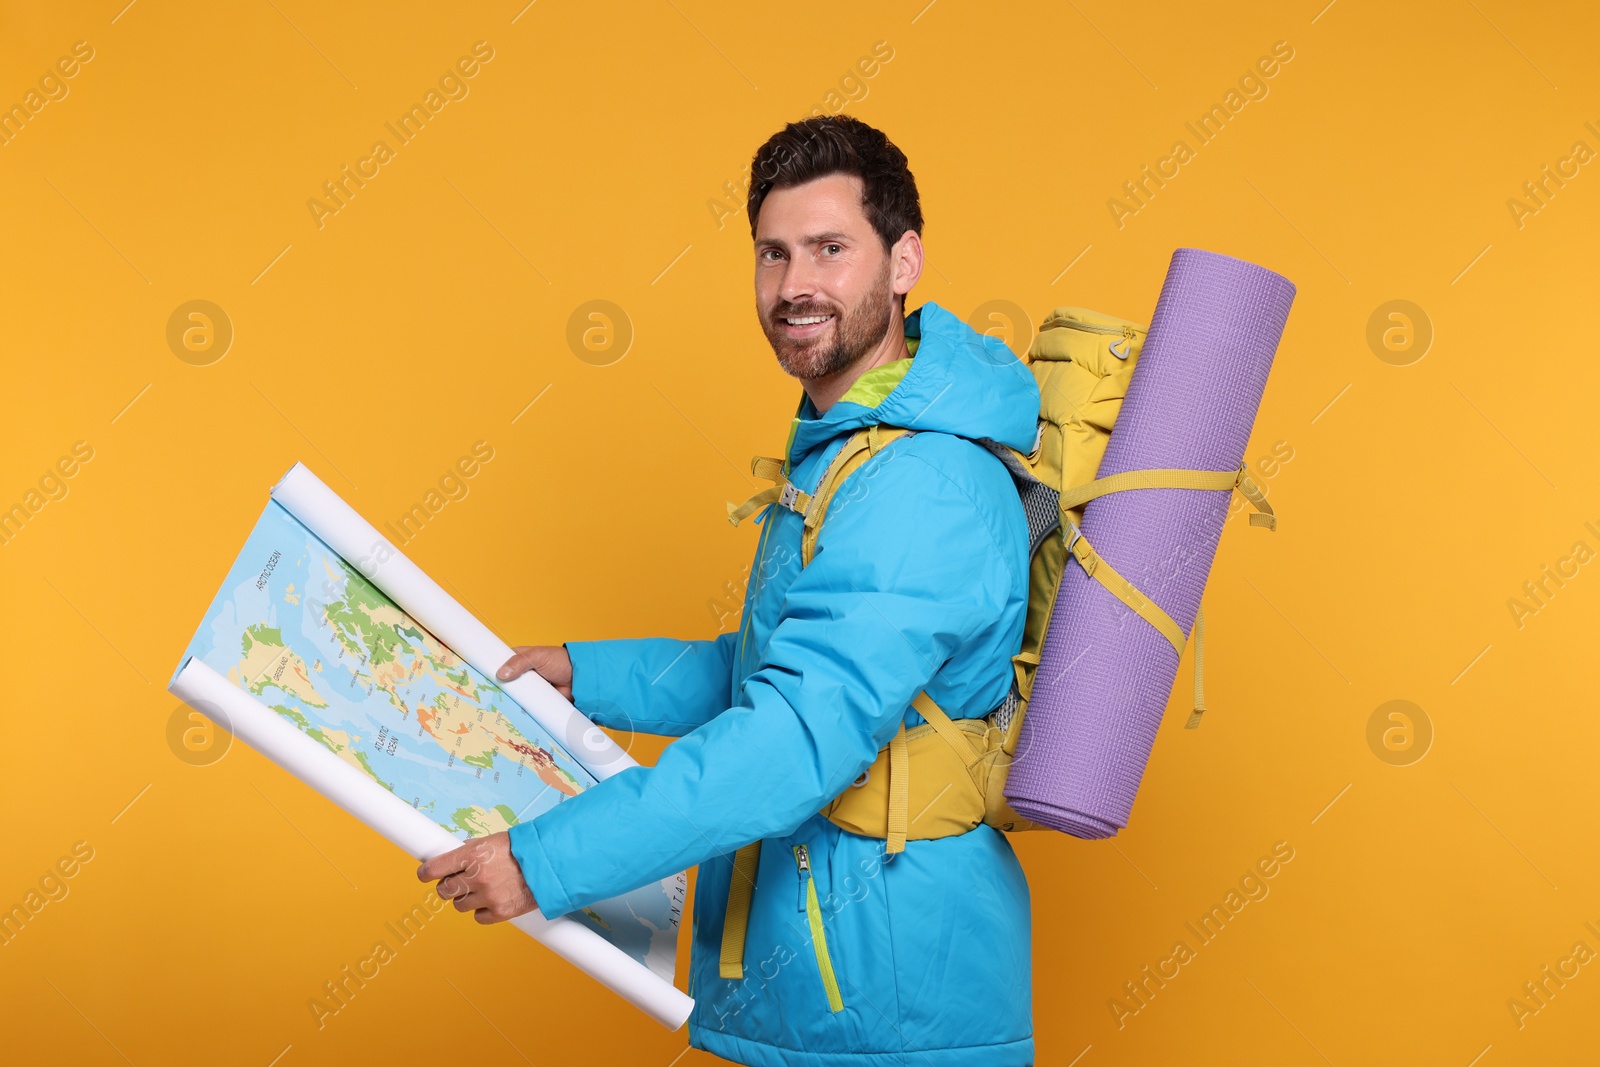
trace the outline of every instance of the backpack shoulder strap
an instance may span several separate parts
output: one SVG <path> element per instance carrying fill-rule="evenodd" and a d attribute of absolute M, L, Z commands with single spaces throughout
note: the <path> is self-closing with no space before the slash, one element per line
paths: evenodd
<path fill-rule="evenodd" d="M 811 494 L 804 511 L 805 527 L 802 535 L 801 552 L 802 566 L 810 563 L 821 525 L 834 494 L 847 477 L 894 440 L 919 432 L 905 428 L 872 424 L 851 434 L 818 479 L 815 491 Z"/>
<path fill-rule="evenodd" d="M 801 548 L 802 564 L 808 564 L 814 551 L 814 545 L 829 503 L 836 490 L 848 475 L 873 457 L 884 447 L 899 437 L 914 435 L 917 431 L 906 428 L 872 424 L 850 435 L 819 477 L 814 493 L 806 493 L 787 478 L 783 461 L 774 457 L 753 457 L 751 467 L 753 475 L 775 483 L 737 505 L 730 501 L 726 504 L 729 523 L 736 526 L 745 518 L 771 503 L 777 503 L 801 515 L 805 519 Z"/>

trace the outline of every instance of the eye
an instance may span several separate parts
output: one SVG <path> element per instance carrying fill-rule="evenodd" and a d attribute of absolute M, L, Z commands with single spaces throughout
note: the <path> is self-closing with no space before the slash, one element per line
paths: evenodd
<path fill-rule="evenodd" d="M 842 246 L 837 243 L 831 242 L 823 246 L 824 250 L 835 249 L 842 252 Z"/>
<path fill-rule="evenodd" d="M 766 259 L 767 257 L 780 254 L 778 249 L 769 248 L 762 251 L 759 258 Z"/>

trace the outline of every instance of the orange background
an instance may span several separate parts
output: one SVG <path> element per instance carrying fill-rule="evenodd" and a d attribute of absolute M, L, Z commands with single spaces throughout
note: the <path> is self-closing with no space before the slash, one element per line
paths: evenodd
<path fill-rule="evenodd" d="M 22 503 L 77 441 L 93 452 L 0 550 L 0 640 L 8 666 L 0 772 L 0 907 L 19 903 L 80 840 L 94 855 L 0 954 L 5 1043 L 23 1062 L 307 1064 L 470 1056 L 483 1063 L 713 1063 L 516 932 L 443 913 L 319 1030 L 306 1003 L 426 893 L 406 857 L 242 745 L 203 760 L 168 737 L 177 704 L 163 685 L 277 478 L 302 459 L 376 524 L 399 517 L 479 440 L 495 456 L 405 549 L 512 643 L 660 634 L 704 638 L 733 627 L 757 529 L 727 527 L 723 501 L 749 495 L 748 456 L 780 449 L 799 388 L 778 369 L 752 313 L 752 251 L 740 203 L 750 155 L 782 122 L 841 107 L 882 128 L 908 153 L 924 199 L 928 269 L 912 295 L 978 319 L 1017 346 L 1054 305 L 1079 305 L 1147 322 L 1174 247 L 1210 248 L 1279 270 L 1300 286 L 1248 457 L 1293 450 L 1265 481 L 1283 522 L 1274 535 L 1232 519 L 1207 591 L 1209 716 L 1189 732 L 1181 683 L 1127 831 L 1104 843 L 1036 833 L 1014 837 L 1034 890 L 1038 1063 L 1541 1064 L 1587 1060 L 1600 1033 L 1600 974 L 1565 958 L 1600 941 L 1600 867 L 1593 854 L 1596 657 L 1600 484 L 1595 471 L 1594 252 L 1600 193 L 1596 10 L 1580 3 L 981 5 L 948 0 L 769 8 L 686 0 L 595 7 L 551 1 L 364 8 L 281 0 L 237 5 L 0 4 L 0 104 L 19 103 L 79 40 L 93 52 L 1 149 L 0 347 L 6 363 L 0 506 Z M 1152 966 L 1280 840 L 1294 850 L 1268 887 L 1121 1025 L 1111 1001 Z M 494 56 L 333 215 L 307 207 L 480 41 Z M 1186 130 L 1282 40 L 1294 53 L 1208 145 Z M 233 325 L 231 347 L 174 353 L 167 320 L 190 300 L 212 301 Z M 1193 157 L 1119 224 L 1107 203 L 1182 138 Z M 592 299 L 622 309 L 587 348 L 568 346 L 569 319 Z M 1548 965 L 1571 974 L 1535 1014 L 1507 1006 Z M 1393 299 L 1416 304 L 1404 332 L 1369 344 L 1369 320 Z M 1549 164 L 1569 176 L 1520 214 L 1507 204 Z M 1522 590 L 1549 564 L 1570 576 L 1535 603 Z M 1416 705 L 1407 721 L 1371 718 L 1394 699 Z"/>

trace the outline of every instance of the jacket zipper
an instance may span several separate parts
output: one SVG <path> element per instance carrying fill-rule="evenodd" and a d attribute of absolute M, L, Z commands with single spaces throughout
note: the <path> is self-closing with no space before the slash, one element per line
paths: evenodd
<path fill-rule="evenodd" d="M 804 892 L 804 909 L 807 914 L 819 969 L 831 1012 L 840 1012 L 843 1008 L 842 999 L 827 946 L 821 910 L 809 861 L 808 849 L 804 843 L 792 847 Z"/>

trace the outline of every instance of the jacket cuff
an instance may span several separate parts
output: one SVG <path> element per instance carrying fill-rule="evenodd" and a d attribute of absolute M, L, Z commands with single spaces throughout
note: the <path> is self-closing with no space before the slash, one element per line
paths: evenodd
<path fill-rule="evenodd" d="M 610 728 L 618 718 L 627 719 L 621 708 L 603 695 L 604 669 L 601 664 L 602 651 L 599 647 L 608 641 L 568 641 L 563 644 L 571 661 L 573 670 L 572 691 L 572 703 L 596 725 Z"/>
<path fill-rule="evenodd" d="M 550 862 L 540 841 L 536 824 L 537 819 L 512 826 L 508 831 L 511 852 L 521 869 L 524 880 L 533 896 L 540 912 L 546 919 L 555 919 L 573 910 L 572 902 Z"/>

